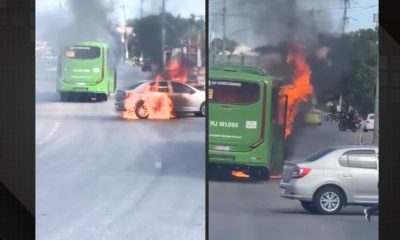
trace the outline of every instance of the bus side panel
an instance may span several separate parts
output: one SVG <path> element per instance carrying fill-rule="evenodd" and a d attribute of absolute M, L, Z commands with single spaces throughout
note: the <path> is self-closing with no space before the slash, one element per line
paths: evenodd
<path fill-rule="evenodd" d="M 109 75 L 110 76 L 109 79 L 110 80 L 109 83 L 109 89 L 110 93 L 114 93 L 116 90 L 116 80 L 117 82 L 116 75 L 116 71 L 117 70 L 114 69 L 110 70 Z"/>
<path fill-rule="evenodd" d="M 271 154 L 270 171 L 271 175 L 278 174 L 280 174 L 282 171 L 284 160 L 284 147 L 285 141 L 283 135 L 284 137 L 284 130 L 285 132 L 284 126 L 274 124 L 273 130 L 272 143 L 272 150 Z"/>

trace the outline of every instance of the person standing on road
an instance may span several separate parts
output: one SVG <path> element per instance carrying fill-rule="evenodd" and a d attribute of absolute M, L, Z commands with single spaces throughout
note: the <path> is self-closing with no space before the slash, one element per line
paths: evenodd
<path fill-rule="evenodd" d="M 375 204 L 372 206 L 368 208 L 364 209 L 365 220 L 366 219 L 369 223 L 371 220 L 371 215 L 374 214 L 379 211 L 379 202 L 376 204 Z M 379 189 L 379 181 L 378 183 L 378 191 Z"/>

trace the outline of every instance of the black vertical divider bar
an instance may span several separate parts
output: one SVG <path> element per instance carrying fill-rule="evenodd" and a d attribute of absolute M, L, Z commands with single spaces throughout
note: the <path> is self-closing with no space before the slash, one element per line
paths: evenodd
<path fill-rule="evenodd" d="M 209 203 L 209 192 L 208 175 L 209 177 L 208 170 L 208 124 L 209 120 L 208 95 L 208 76 L 209 56 L 209 52 L 208 54 L 209 48 L 209 21 L 209 9 L 208 0 L 205 0 L 205 83 L 206 103 L 206 107 L 205 130 L 205 184 L 205 239 L 209 239 Z"/>

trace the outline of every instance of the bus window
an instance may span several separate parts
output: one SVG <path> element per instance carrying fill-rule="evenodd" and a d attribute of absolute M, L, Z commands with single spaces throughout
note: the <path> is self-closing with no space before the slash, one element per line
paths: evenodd
<path fill-rule="evenodd" d="M 253 83 L 229 81 L 215 80 L 210 80 L 209 85 L 209 102 L 213 103 L 228 104 L 246 105 L 254 103 L 258 101 L 260 93 L 260 89 L 258 84 Z"/>
<path fill-rule="evenodd" d="M 81 46 L 74 46 L 67 48 L 65 52 L 65 56 L 72 59 L 95 59 L 100 57 L 100 49 L 99 47 Z"/>

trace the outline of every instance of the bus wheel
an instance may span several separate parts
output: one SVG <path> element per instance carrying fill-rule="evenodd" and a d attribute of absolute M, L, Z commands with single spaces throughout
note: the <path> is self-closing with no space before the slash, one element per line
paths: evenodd
<path fill-rule="evenodd" d="M 250 167 L 249 171 L 251 179 L 259 181 L 265 181 L 269 180 L 269 173 L 267 168 L 265 167 Z"/>
<path fill-rule="evenodd" d="M 109 95 L 106 93 L 105 94 L 101 94 L 100 96 L 100 100 L 103 101 L 107 101 Z"/>
<path fill-rule="evenodd" d="M 69 100 L 69 96 L 68 93 L 60 93 L 60 97 L 61 101 L 68 101 Z"/>

